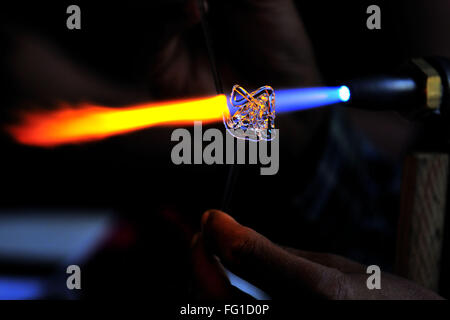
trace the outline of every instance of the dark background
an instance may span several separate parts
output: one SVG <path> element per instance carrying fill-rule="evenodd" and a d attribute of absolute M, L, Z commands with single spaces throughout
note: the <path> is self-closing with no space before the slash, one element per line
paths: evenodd
<path fill-rule="evenodd" d="M 170 142 L 171 128 L 152 128 L 87 144 L 65 146 L 53 149 L 42 149 L 17 145 L 3 132 L 0 137 L 0 206 L 3 210 L 18 208 L 80 208 L 108 208 L 117 212 L 123 245 L 106 245 L 87 263 L 82 294 L 85 298 L 110 297 L 142 298 L 151 291 L 161 298 L 182 298 L 188 295 L 189 271 L 183 236 L 167 217 L 167 212 L 177 212 L 198 228 L 198 220 L 204 209 L 220 207 L 229 166 L 176 166 L 171 163 L 170 152 L 174 144 Z M 149 81 L 147 66 L 159 44 L 157 36 L 170 31 L 170 27 L 183 13 L 183 1 L 126 1 L 121 3 L 76 1 L 82 11 L 82 30 L 70 31 L 65 27 L 67 6 L 75 3 L 64 1 L 55 2 L 3 2 L 0 16 L 2 27 L 2 71 L 1 124 L 14 121 L 14 111 L 24 103 L 22 88 L 12 78 L 9 56 L 18 29 L 31 30 L 56 44 L 65 54 L 114 82 L 125 86 L 142 88 L 158 99 L 177 98 L 166 93 L 156 92 Z M 410 1 L 295 1 L 313 45 L 319 68 L 325 81 L 333 85 L 360 75 L 391 69 L 406 59 L 422 52 L 413 44 L 410 26 Z M 343 253 L 352 242 L 358 241 L 358 231 L 344 226 L 349 222 L 341 220 L 333 235 L 322 236 L 320 225 L 307 225 L 301 215 L 292 213 L 289 199 L 295 191 L 307 185 L 309 174 L 294 174 L 300 166 L 310 167 L 314 173 L 315 158 L 296 163 L 281 154 L 279 175 L 260 177 L 256 167 L 243 167 L 236 185 L 230 210 L 237 219 L 261 232 L 276 242 L 299 248 Z M 385 239 L 376 239 L 362 244 L 384 257 L 388 268 L 392 265 L 395 249 L 395 236 Z M 366 29 L 366 7 L 377 3 L 382 9 L 382 29 L 374 31 Z M 395 229 L 398 209 L 398 198 L 387 199 L 392 213 L 390 220 Z M 320 154 L 324 137 L 318 136 L 312 155 Z M 20 273 L 33 272 L 31 266 L 23 266 Z M 336 212 L 346 208 L 335 208 Z"/>

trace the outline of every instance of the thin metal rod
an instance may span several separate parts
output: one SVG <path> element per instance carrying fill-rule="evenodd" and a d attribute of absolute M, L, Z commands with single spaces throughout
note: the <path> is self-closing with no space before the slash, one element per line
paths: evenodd
<path fill-rule="evenodd" d="M 222 202 L 220 209 L 225 212 L 229 212 L 231 200 L 232 199 L 233 191 L 237 181 L 239 173 L 239 168 L 236 164 L 232 164 L 228 172 L 227 179 L 226 183 L 223 197 Z"/>
<path fill-rule="evenodd" d="M 200 10 L 201 18 L 201 23 L 205 39 L 206 46 L 210 65 L 217 93 L 218 94 L 224 94 L 221 78 L 219 74 L 214 55 L 208 24 L 206 18 L 206 9 L 204 0 L 199 0 L 198 5 Z M 238 175 L 239 168 L 234 164 L 232 164 L 229 170 L 225 186 L 222 202 L 220 209 L 224 211 L 229 211 L 229 208 L 234 188 Z"/>
<path fill-rule="evenodd" d="M 209 30 L 208 23 L 206 19 L 206 5 L 204 0 L 198 0 L 198 4 L 200 12 L 201 19 L 201 23 L 204 35 L 208 56 L 211 69 L 216 88 L 217 94 L 222 94 L 224 93 L 220 75 L 219 74 L 216 63 Z"/>

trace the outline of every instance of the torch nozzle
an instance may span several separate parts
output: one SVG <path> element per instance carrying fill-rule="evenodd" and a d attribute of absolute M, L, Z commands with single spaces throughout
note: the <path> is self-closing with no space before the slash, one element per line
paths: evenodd
<path fill-rule="evenodd" d="M 351 98 L 347 103 L 348 106 L 358 108 L 372 110 L 395 110 L 408 117 L 413 118 L 418 118 L 431 114 L 438 114 L 446 116 L 450 103 L 449 94 L 450 62 L 444 58 L 422 58 L 411 60 L 396 72 L 391 74 L 385 74 L 370 76 L 349 81 L 346 85 L 351 93 Z"/>

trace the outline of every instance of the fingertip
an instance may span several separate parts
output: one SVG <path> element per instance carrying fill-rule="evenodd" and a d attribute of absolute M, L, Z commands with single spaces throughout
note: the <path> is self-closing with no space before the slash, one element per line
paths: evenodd
<path fill-rule="evenodd" d="M 215 209 L 208 209 L 203 215 L 201 219 L 201 226 L 202 232 L 206 227 L 210 227 L 212 225 L 212 221 L 217 219 L 228 218 L 234 220 L 227 214 L 222 211 Z"/>
<path fill-rule="evenodd" d="M 231 216 L 224 212 L 220 210 L 214 209 L 208 209 L 203 215 L 201 221 L 202 227 L 206 227 L 205 226 L 210 224 L 213 219 L 215 220 L 217 219 L 225 221 L 229 221 L 236 222 Z"/>
<path fill-rule="evenodd" d="M 208 210 L 202 218 L 202 235 L 205 240 L 206 249 L 216 255 L 221 259 L 230 263 L 233 263 L 235 250 L 239 250 L 241 244 L 249 243 L 249 239 L 255 238 L 256 232 L 240 224 L 233 218 L 229 215 L 219 210 Z"/>

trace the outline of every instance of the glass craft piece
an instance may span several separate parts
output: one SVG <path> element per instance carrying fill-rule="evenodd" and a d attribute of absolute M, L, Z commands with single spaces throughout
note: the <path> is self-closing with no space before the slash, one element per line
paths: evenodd
<path fill-rule="evenodd" d="M 250 93 L 240 86 L 236 84 L 232 90 L 230 101 L 232 107 L 229 109 L 237 109 L 232 116 L 224 117 L 224 123 L 228 131 L 237 138 L 241 139 L 258 141 L 259 140 L 272 140 L 275 136 L 274 124 L 275 116 L 275 94 L 273 88 L 269 86 L 264 86 Z"/>

